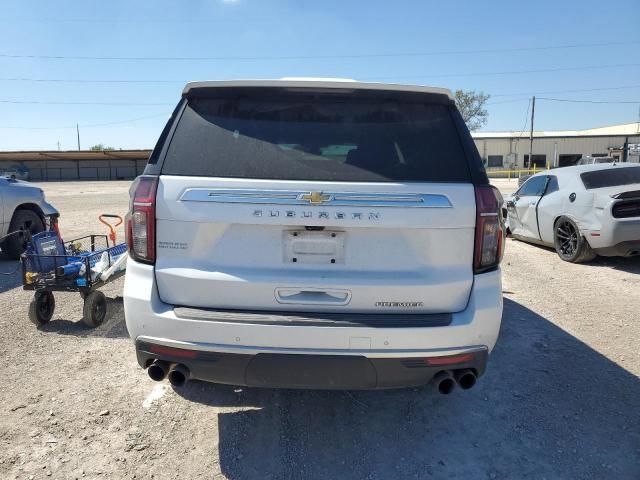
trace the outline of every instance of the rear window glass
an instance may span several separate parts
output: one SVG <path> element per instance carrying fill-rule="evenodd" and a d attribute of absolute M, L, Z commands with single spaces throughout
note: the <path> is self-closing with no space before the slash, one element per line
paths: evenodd
<path fill-rule="evenodd" d="M 580 175 L 583 183 L 586 189 L 593 189 L 627 185 L 640 183 L 640 166 L 634 167 L 613 167 L 609 169 L 585 172 Z"/>
<path fill-rule="evenodd" d="M 405 181 L 470 182 L 470 175 L 462 145 L 448 104 L 424 103 L 386 97 L 382 99 L 333 94 L 290 94 L 284 95 L 237 95 L 230 97 L 190 99 L 176 128 L 162 168 L 162 174 L 178 175 L 295 180 L 340 181 Z"/>

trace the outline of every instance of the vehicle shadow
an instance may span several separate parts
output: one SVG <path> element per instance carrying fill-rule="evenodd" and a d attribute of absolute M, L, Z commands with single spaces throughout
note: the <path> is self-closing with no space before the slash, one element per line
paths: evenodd
<path fill-rule="evenodd" d="M 22 285 L 22 274 L 20 262 L 17 260 L 11 260 L 0 251 L 0 293 L 2 293 Z"/>
<path fill-rule="evenodd" d="M 501 337 L 491 357 L 487 373 L 470 392 L 457 390 L 450 396 L 437 395 L 430 387 L 400 390 L 364 392 L 301 391 L 239 388 L 193 382 L 176 391 L 184 398 L 210 406 L 236 407 L 235 412 L 226 408 L 218 414 L 218 432 L 211 431 L 213 444 L 218 434 L 220 471 L 229 479 L 272 478 L 345 478 L 349 479 L 424 478 L 639 478 L 640 418 L 637 414 L 640 379 L 548 320 L 514 301 L 505 298 L 505 310 Z"/>
<path fill-rule="evenodd" d="M 59 319 L 54 319 L 39 328 L 41 331 L 46 332 L 82 337 L 122 338 L 129 338 L 124 317 L 123 301 L 122 297 L 111 298 L 107 297 L 107 317 L 101 326 L 94 328 L 87 326 L 79 317 L 77 320 Z"/>
<path fill-rule="evenodd" d="M 634 274 L 640 274 L 640 256 L 630 257 L 603 257 L 599 256 L 588 264 L 590 265 L 609 268 Z"/>
<path fill-rule="evenodd" d="M 640 256 L 628 257 L 609 257 L 597 256 L 596 258 L 584 264 L 590 266 L 603 267 L 621 271 L 634 274 L 640 274 Z M 563 262 L 557 255 L 554 248 L 531 243 L 521 242 L 532 248 L 544 250 L 555 255 L 558 262 L 561 263 Z M 513 239 L 513 241 L 518 241 L 520 240 Z"/>

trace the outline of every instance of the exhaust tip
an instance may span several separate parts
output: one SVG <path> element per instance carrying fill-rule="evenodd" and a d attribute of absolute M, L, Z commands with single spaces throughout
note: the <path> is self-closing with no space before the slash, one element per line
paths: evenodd
<path fill-rule="evenodd" d="M 190 377 L 190 373 L 188 368 L 183 365 L 174 365 L 169 372 L 168 377 L 169 381 L 173 387 L 181 387 L 185 385 Z"/>
<path fill-rule="evenodd" d="M 447 395 L 451 393 L 455 389 L 456 383 L 454 378 L 450 371 L 441 371 L 434 377 L 433 382 L 435 386 L 440 394 Z"/>
<path fill-rule="evenodd" d="M 154 360 L 148 368 L 147 372 L 150 378 L 155 381 L 160 382 L 166 378 L 169 370 L 169 366 L 166 362 L 159 360 Z"/>
<path fill-rule="evenodd" d="M 475 373 L 470 369 L 465 369 L 456 372 L 456 380 L 458 384 L 463 390 L 467 390 L 471 388 L 475 385 L 477 378 Z"/>

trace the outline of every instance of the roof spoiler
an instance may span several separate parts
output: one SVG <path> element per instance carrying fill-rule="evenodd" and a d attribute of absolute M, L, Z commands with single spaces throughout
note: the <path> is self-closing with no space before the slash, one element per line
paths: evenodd
<path fill-rule="evenodd" d="M 279 80 L 242 80 L 220 81 L 203 81 L 187 83 L 182 93 L 183 98 L 190 97 L 199 90 L 225 88 L 262 88 L 260 87 L 319 89 L 345 89 L 349 90 L 401 92 L 429 94 L 446 96 L 453 103 L 454 98 L 452 93 L 449 89 L 415 85 L 408 85 L 366 82 L 360 82 L 349 79 L 317 79 L 286 78 Z"/>

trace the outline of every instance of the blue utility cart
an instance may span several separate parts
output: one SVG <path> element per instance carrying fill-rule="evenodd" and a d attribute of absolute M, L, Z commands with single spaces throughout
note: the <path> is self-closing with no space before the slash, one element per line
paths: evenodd
<path fill-rule="evenodd" d="M 112 242 L 110 246 L 108 235 L 90 235 L 63 242 L 57 229 L 36 234 L 31 237 L 26 251 L 22 256 L 22 277 L 24 290 L 34 290 L 34 296 L 29 306 L 29 319 L 38 326 L 48 323 L 52 318 L 55 308 L 55 300 L 53 292 L 79 292 L 84 302 L 83 315 L 83 322 L 90 327 L 96 327 L 104 322 L 107 312 L 107 303 L 105 295 L 98 289 L 104 285 L 124 275 L 126 266 L 127 247 L 125 243 L 115 244 L 115 235 L 110 235 Z"/>

